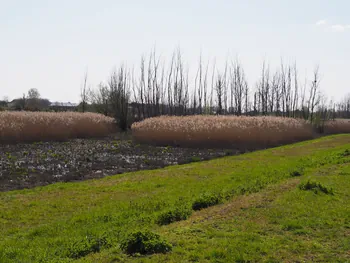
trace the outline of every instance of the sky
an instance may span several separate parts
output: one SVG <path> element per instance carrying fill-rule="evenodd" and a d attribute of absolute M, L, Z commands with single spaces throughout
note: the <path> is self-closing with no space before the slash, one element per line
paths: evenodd
<path fill-rule="evenodd" d="M 6 95 L 10 100 L 21 96 L 32 88 L 37 88 L 42 96 L 52 101 L 71 102 L 79 102 L 85 72 L 88 72 L 88 86 L 95 87 L 102 81 L 106 81 L 113 70 L 122 63 L 138 68 L 142 54 L 148 54 L 154 47 L 159 55 L 169 60 L 174 49 L 179 47 L 191 73 L 196 71 L 200 53 L 204 59 L 216 60 L 218 65 L 223 65 L 227 57 L 238 57 L 245 69 L 249 85 L 253 88 L 261 70 L 262 61 L 266 60 L 272 69 L 278 67 L 282 57 L 285 62 L 296 63 L 302 79 L 311 79 L 314 68 L 319 64 L 321 77 L 321 88 L 328 97 L 339 100 L 349 93 L 350 43 L 350 1 L 346 0 L 201 0 L 178 0 L 174 1 L 158 0 L 59 0 L 0 0 L 0 100 Z"/>

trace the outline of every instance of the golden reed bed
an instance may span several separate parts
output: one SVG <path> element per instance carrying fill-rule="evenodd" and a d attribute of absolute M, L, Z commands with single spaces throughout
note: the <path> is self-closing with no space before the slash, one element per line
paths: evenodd
<path fill-rule="evenodd" d="M 252 149 L 275 146 L 313 138 L 313 131 L 311 126 L 304 121 L 290 118 L 274 117 L 217 116 L 187 116 L 183 117 L 163 116 L 161 117 L 151 118 L 132 125 L 132 131 L 133 139 L 139 143 L 145 143 L 159 145 L 167 145 L 197 147 L 234 147 L 246 149 Z"/>
<path fill-rule="evenodd" d="M 350 133 L 350 119 L 335 119 L 337 120 L 332 121 L 334 120 L 327 121 L 325 124 L 324 133 L 327 134 L 335 134 L 346 133 Z"/>
<path fill-rule="evenodd" d="M 105 136 L 111 133 L 115 127 L 113 118 L 106 117 L 103 115 L 92 113 L 60 112 L 61 113 L 43 112 L 0 112 L 0 142 L 5 143 L 43 141 L 58 141 L 73 138 L 85 138 Z"/>

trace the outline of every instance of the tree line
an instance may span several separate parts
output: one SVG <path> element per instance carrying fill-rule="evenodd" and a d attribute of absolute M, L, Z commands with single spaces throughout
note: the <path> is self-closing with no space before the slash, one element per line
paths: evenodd
<path fill-rule="evenodd" d="M 309 79 L 301 79 L 298 70 L 296 63 L 287 64 L 282 61 L 274 71 L 266 61 L 262 63 L 260 76 L 253 83 L 248 83 L 248 79 L 242 63 L 237 59 L 227 60 L 223 68 L 219 68 L 215 62 L 205 61 L 200 54 L 195 73 L 191 76 L 179 48 L 173 52 L 170 61 L 166 62 L 153 51 L 147 56 L 142 56 L 138 68 L 129 68 L 124 64 L 112 72 L 106 83 L 101 83 L 95 88 L 88 88 L 88 73 L 85 74 L 80 96 L 81 100 L 79 106 L 73 109 L 83 111 L 93 111 L 115 118 L 118 126 L 125 131 L 133 122 L 162 115 L 194 115 L 198 114 L 251 116 L 268 115 L 298 118 L 306 119 L 322 130 L 322 123 L 327 120 L 338 118 L 350 118 L 350 95 L 344 96 L 342 100 L 337 102 L 328 99 L 321 90 L 321 79 L 319 67 L 315 67 Z M 15 110 L 47 110 L 50 104 L 48 100 L 40 98 L 40 92 L 36 89 L 30 89 L 27 94 L 23 94 L 22 98 L 15 99 L 13 104 Z M 0 101 L 0 108 L 6 108 L 8 101 Z"/>
<path fill-rule="evenodd" d="M 249 84 L 243 65 L 238 59 L 227 60 L 223 69 L 219 69 L 214 62 L 210 64 L 200 56 L 194 79 L 190 83 L 189 70 L 185 65 L 180 49 L 176 50 L 167 64 L 153 51 L 147 57 L 142 56 L 138 70 L 122 65 L 112 73 L 106 83 L 102 83 L 95 89 L 86 89 L 87 73 L 84 79 L 84 86 L 81 92 L 82 105 L 91 105 L 97 112 L 115 117 L 119 127 L 125 130 L 134 122 L 147 118 L 163 115 L 193 115 L 197 114 L 238 115 L 256 116 L 261 115 L 269 115 L 298 118 L 302 118 L 318 125 L 326 120 L 338 118 L 350 118 L 350 94 L 338 103 L 329 99 L 322 93 L 320 71 L 318 66 L 314 68 L 311 80 L 301 80 L 299 74 L 296 63 L 290 64 L 281 63 L 277 70 L 272 71 L 267 63 L 263 62 L 259 79 L 254 83 Z"/>

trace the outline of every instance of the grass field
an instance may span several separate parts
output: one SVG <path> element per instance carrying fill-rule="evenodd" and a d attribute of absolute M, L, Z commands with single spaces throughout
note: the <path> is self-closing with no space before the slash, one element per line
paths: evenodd
<path fill-rule="evenodd" d="M 0 193 L 0 262 L 311 262 L 350 262 L 350 151 L 350 135 L 336 135 L 277 148 L 203 162 L 188 164 L 150 171 L 142 171 L 76 183 L 60 183 L 32 189 Z M 129 256 L 122 251 L 120 246 L 130 233 L 139 230 L 148 230 L 158 234 L 173 247 L 168 253 L 143 256 L 139 255 Z M 213 206 L 197 211 L 192 210 L 199 204 Z M 180 221 L 168 224 L 167 220 Z"/>

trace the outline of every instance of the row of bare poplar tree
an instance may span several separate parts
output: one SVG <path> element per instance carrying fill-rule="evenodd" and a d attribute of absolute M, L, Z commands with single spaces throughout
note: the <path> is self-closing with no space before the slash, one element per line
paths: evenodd
<path fill-rule="evenodd" d="M 219 70 L 213 62 L 210 66 L 200 55 L 198 67 L 190 82 L 189 71 L 185 64 L 180 50 L 176 50 L 167 66 L 153 50 L 148 57 L 142 57 L 139 69 L 135 72 L 134 68 L 130 69 L 123 65 L 113 72 L 107 83 L 101 84 L 94 90 L 86 89 L 86 74 L 84 87 L 81 94 L 83 107 L 89 103 L 97 111 L 106 115 L 114 116 L 120 128 L 125 129 L 133 122 L 141 120 L 145 118 L 163 115 L 225 114 L 244 115 L 272 115 L 305 119 L 315 123 L 329 119 L 340 118 L 350 118 L 350 95 L 340 102 L 328 101 L 320 88 L 320 75 L 318 66 L 314 69 L 311 80 L 300 81 L 296 64 L 287 65 L 282 62 L 280 66 L 276 71 L 272 72 L 266 61 L 262 65 L 261 75 L 254 86 L 248 84 L 247 77 L 243 67 L 238 59 L 227 61 L 223 69 Z"/>

